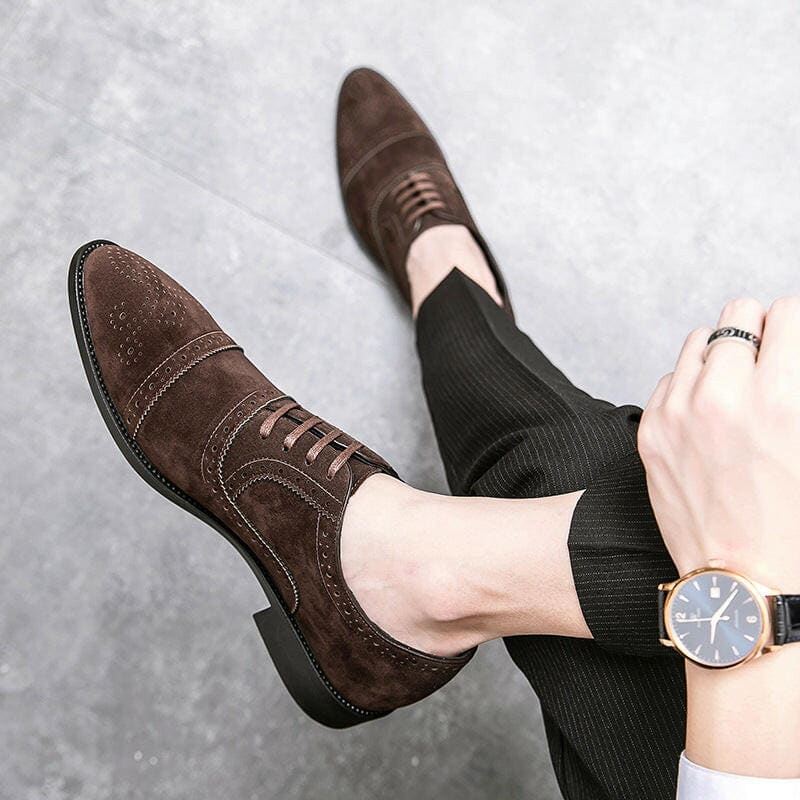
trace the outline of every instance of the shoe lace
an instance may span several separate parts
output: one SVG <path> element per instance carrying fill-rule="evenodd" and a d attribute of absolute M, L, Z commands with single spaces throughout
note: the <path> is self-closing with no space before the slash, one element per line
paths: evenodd
<path fill-rule="evenodd" d="M 264 420 L 259 430 L 260 436 L 265 439 L 270 435 L 278 421 L 292 410 L 301 408 L 299 403 L 289 400 L 272 411 Z M 284 438 L 283 445 L 284 452 L 290 450 L 302 435 L 323 421 L 320 417 L 313 415 L 299 424 Z M 333 459 L 327 471 L 327 479 L 331 481 L 337 473 L 363 445 L 354 440 Z M 344 432 L 339 429 L 334 428 L 322 436 L 308 451 L 305 457 L 305 463 L 310 466 L 325 448 Z"/>
<path fill-rule="evenodd" d="M 428 172 L 422 171 L 415 171 L 410 173 L 401 183 L 392 190 L 391 194 L 398 206 L 400 215 L 404 225 L 411 227 L 425 214 L 435 210 L 444 209 L 446 206 L 436 185 Z"/>

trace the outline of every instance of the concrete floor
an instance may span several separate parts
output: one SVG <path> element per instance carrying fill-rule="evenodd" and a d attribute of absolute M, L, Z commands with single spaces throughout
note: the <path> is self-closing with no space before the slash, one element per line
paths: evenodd
<path fill-rule="evenodd" d="M 800 16 L 794 3 L 634 2 L 472 2 L 338 3 L 62 0 L 0 0 L 0 229 L 4 251 L 0 300 L 3 524 L 0 553 L 0 794 L 3 800 L 133 798 L 457 798 L 557 798 L 536 700 L 499 645 L 486 647 L 458 680 L 424 703 L 348 733 L 330 733 L 304 718 L 281 688 L 249 616 L 263 603 L 258 586 L 231 547 L 136 479 L 100 423 L 81 370 L 69 323 L 65 289 L 67 263 L 76 246 L 96 236 L 115 240 L 168 269 L 199 297 L 274 381 L 387 456 L 410 482 L 437 491 L 445 486 L 419 384 L 410 322 L 386 282 L 350 237 L 338 196 L 332 144 L 336 86 L 347 69 L 364 62 L 385 71 L 409 95 L 439 135 L 472 208 L 508 277 L 521 324 L 571 376 L 593 393 L 618 402 L 644 402 L 692 326 L 713 322 L 724 300 L 746 292 L 764 300 L 796 291 L 800 235 L 800 93 Z"/>

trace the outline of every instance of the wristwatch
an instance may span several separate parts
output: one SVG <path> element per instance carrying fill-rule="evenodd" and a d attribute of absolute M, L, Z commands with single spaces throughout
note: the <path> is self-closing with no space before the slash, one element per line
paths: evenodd
<path fill-rule="evenodd" d="M 745 663 L 785 644 L 800 641 L 800 595 L 786 595 L 730 570 L 714 567 L 706 567 L 691 572 L 670 583 L 659 585 L 659 640 L 663 645 L 672 647 L 692 662 L 707 668 L 731 668 Z"/>

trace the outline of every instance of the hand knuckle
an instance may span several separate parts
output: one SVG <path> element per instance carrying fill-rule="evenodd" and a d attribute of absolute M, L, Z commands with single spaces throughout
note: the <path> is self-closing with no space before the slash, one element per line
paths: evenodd
<path fill-rule="evenodd" d="M 692 413 L 696 416 L 705 420 L 731 420 L 738 417 L 741 403 L 737 394 L 729 390 L 720 382 L 705 381 L 698 386 L 692 397 Z"/>
<path fill-rule="evenodd" d="M 637 446 L 642 459 L 646 462 L 654 458 L 657 451 L 656 439 L 657 440 L 655 421 L 652 415 L 642 421 L 639 427 L 637 435 Z"/>
<path fill-rule="evenodd" d="M 684 407 L 673 401 L 671 401 L 664 404 L 662 408 L 662 424 L 667 428 L 672 429 L 678 427 L 684 420 L 686 415 Z"/>

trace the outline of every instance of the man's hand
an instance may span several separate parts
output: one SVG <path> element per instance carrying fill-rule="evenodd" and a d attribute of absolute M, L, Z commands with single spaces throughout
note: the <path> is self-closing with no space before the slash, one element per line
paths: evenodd
<path fill-rule="evenodd" d="M 768 313 L 754 300 L 738 300 L 725 306 L 718 327 L 734 326 L 763 338 L 757 358 L 753 346 L 730 340 L 718 342 L 702 360 L 711 329 L 699 329 L 688 337 L 674 372 L 661 380 L 644 413 L 639 432 L 639 449 L 647 471 L 648 490 L 663 537 L 681 575 L 707 565 L 712 558 L 724 561 L 726 567 L 785 593 L 800 593 L 800 297 L 777 300 Z M 775 778 L 800 778 L 800 644 L 790 644 L 738 668 L 712 671 L 687 662 L 687 757 L 695 763 L 728 773 Z M 712 639 L 727 607 L 727 602 L 710 618 Z"/>
<path fill-rule="evenodd" d="M 719 327 L 735 326 L 763 338 L 760 352 L 740 341 L 724 340 L 712 347 L 703 361 L 710 328 L 697 329 L 687 338 L 674 372 L 661 379 L 645 410 L 639 430 L 639 450 L 646 468 L 651 501 L 665 542 L 681 574 L 706 565 L 712 559 L 722 559 L 726 566 L 785 592 L 800 592 L 800 297 L 776 300 L 767 314 L 758 301 L 746 299 L 728 303 L 719 320 Z"/>

